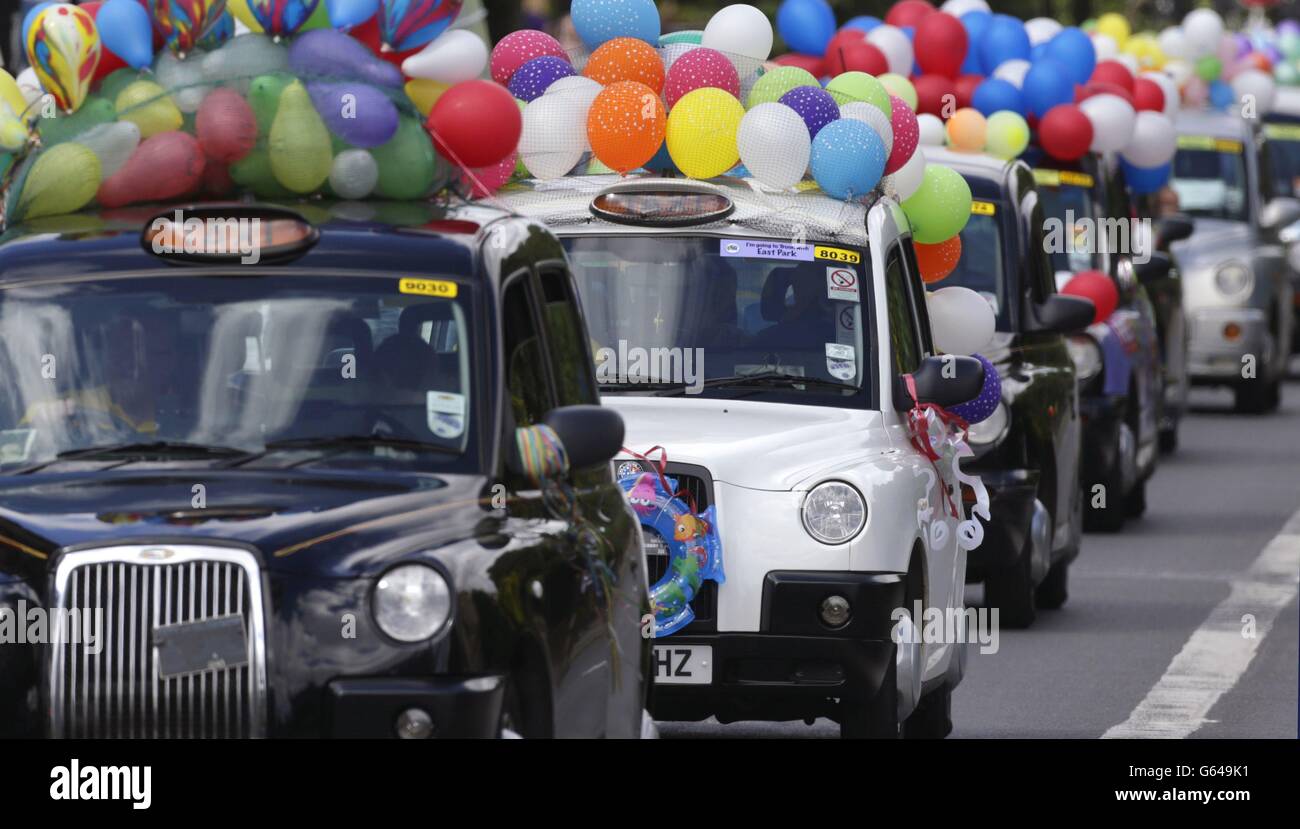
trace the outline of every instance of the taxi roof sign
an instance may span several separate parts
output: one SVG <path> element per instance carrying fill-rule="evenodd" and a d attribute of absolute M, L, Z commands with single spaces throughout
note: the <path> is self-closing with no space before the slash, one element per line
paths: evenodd
<path fill-rule="evenodd" d="M 157 214 L 146 221 L 140 241 L 146 250 L 169 261 L 186 264 L 238 263 L 255 264 L 297 256 L 312 246 L 319 238 L 319 230 L 297 213 L 283 208 L 258 205 L 235 204 L 179 207 Z"/>

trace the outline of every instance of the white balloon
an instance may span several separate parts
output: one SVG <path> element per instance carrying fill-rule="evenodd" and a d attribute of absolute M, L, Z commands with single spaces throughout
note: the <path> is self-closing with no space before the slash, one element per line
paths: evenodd
<path fill-rule="evenodd" d="M 1087 99 L 1078 105 L 1092 125 L 1094 135 L 1090 149 L 1096 152 L 1111 152 L 1120 150 L 1127 146 L 1132 137 L 1136 113 L 1132 106 L 1121 97 L 1110 94 L 1100 94 Z"/>
<path fill-rule="evenodd" d="M 203 85 L 205 60 L 199 57 L 192 57 L 182 60 L 168 50 L 164 50 L 159 56 L 153 70 L 154 79 L 161 87 L 169 92 L 178 109 L 183 113 L 191 114 L 196 112 L 207 93 L 212 87 Z"/>
<path fill-rule="evenodd" d="M 1109 60 L 1115 58 L 1119 52 L 1118 45 L 1114 39 L 1107 35 L 1103 34 L 1093 34 L 1091 37 L 1093 43 L 1097 61 Z"/>
<path fill-rule="evenodd" d="M 1139 168 L 1151 168 L 1158 167 L 1168 162 L 1173 158 L 1176 148 L 1176 133 L 1172 120 L 1163 114 L 1150 111 L 1136 112 L 1131 139 L 1121 152 L 1122 157 L 1130 163 Z"/>
<path fill-rule="evenodd" d="M 1012 59 L 1003 62 L 994 70 L 993 77 L 1007 81 L 1018 89 L 1022 87 L 1025 76 L 1029 70 L 1031 65 L 1029 61 L 1022 59 Z"/>
<path fill-rule="evenodd" d="M 213 83 L 226 83 L 242 94 L 247 94 L 252 77 L 283 71 L 288 68 L 288 51 L 263 33 L 250 33 L 235 37 L 202 58 L 201 66 L 204 80 Z"/>
<path fill-rule="evenodd" d="M 1187 60 L 1181 59 L 1173 59 L 1166 62 L 1162 69 L 1173 81 L 1177 88 L 1181 88 L 1192 78 L 1194 70 L 1192 66 Z"/>
<path fill-rule="evenodd" d="M 548 180 L 563 176 L 577 165 L 586 149 L 587 141 L 585 110 L 580 96 L 545 94 L 528 103 L 523 112 L 522 131 L 518 146 L 520 156 L 527 170 L 537 179 Z"/>
<path fill-rule="evenodd" d="M 117 172 L 126 162 L 141 141 L 141 133 L 139 127 L 132 122 L 126 120 L 99 124 L 78 137 L 77 142 L 84 145 L 93 151 L 100 161 L 101 179 L 105 179 Z"/>
<path fill-rule="evenodd" d="M 867 41 L 878 48 L 885 56 L 890 72 L 906 77 L 910 76 L 913 68 L 914 56 L 912 44 L 905 33 L 897 27 L 887 24 L 882 24 L 871 30 L 867 35 Z"/>
<path fill-rule="evenodd" d="M 1158 46 L 1167 59 L 1182 59 L 1190 56 L 1190 48 L 1183 31 L 1180 27 L 1170 26 L 1161 31 L 1158 37 Z"/>
<path fill-rule="evenodd" d="M 946 142 L 946 131 L 943 121 L 935 115 L 927 113 L 917 114 L 919 134 L 919 145 L 943 147 Z"/>
<path fill-rule="evenodd" d="M 1215 54 L 1224 30 L 1223 20 L 1217 12 L 1207 8 L 1199 8 L 1190 12 L 1183 20 L 1182 29 L 1192 57 L 1202 57 Z"/>
<path fill-rule="evenodd" d="M 488 47 L 478 35 L 468 29 L 451 29 L 442 33 L 418 53 L 407 58 L 401 64 L 401 71 L 409 77 L 428 79 L 447 84 L 452 84 L 480 77 L 487 66 L 489 55 Z"/>
<path fill-rule="evenodd" d="M 808 167 L 811 153 L 811 141 L 805 121 L 793 108 L 778 102 L 764 102 L 750 109 L 742 118 L 737 134 L 737 146 L 742 163 L 759 182 L 776 189 L 784 190 L 792 187 L 802 179 Z"/>
<path fill-rule="evenodd" d="M 901 202 L 913 195 L 923 182 L 926 163 L 923 152 L 914 152 L 907 162 L 892 174 L 894 186 L 898 200 Z"/>
<path fill-rule="evenodd" d="M 995 316 L 989 303 L 978 293 L 968 288 L 953 286 L 939 289 L 927 294 L 927 304 L 935 346 L 944 353 L 967 356 L 980 351 L 992 342 L 995 331 Z"/>
<path fill-rule="evenodd" d="M 28 66 L 17 75 L 15 80 L 26 102 L 29 106 L 41 98 L 44 93 L 43 89 L 32 67 Z"/>
<path fill-rule="evenodd" d="M 376 186 L 378 178 L 378 166 L 372 155 L 366 149 L 349 149 L 341 152 L 334 159 L 329 176 L 330 188 L 341 198 L 350 200 L 363 198 L 369 195 Z"/>
<path fill-rule="evenodd" d="M 1241 72 L 1232 79 L 1231 84 L 1238 101 L 1245 105 L 1247 101 L 1254 100 L 1254 117 L 1258 118 L 1270 112 L 1273 106 L 1276 94 L 1276 84 L 1271 76 L 1259 70 L 1250 69 Z"/>
<path fill-rule="evenodd" d="M 1054 19 L 1046 17 L 1038 17 L 1026 21 L 1025 28 L 1030 40 L 1031 46 L 1046 42 L 1062 30 L 1062 25 Z"/>
<path fill-rule="evenodd" d="M 700 48 L 701 44 L 685 42 L 673 42 L 660 47 L 659 53 L 663 63 L 665 73 L 669 70 L 674 62 L 689 51 L 693 49 Z"/>
<path fill-rule="evenodd" d="M 701 45 L 721 52 L 729 56 L 738 55 L 761 61 L 767 60 L 771 53 L 773 42 L 772 26 L 766 15 L 755 7 L 745 4 L 734 4 L 724 7 L 711 17 L 704 30 Z"/>
<path fill-rule="evenodd" d="M 1140 68 L 1138 60 L 1135 56 L 1127 53 L 1120 53 L 1113 60 L 1117 61 L 1128 69 L 1131 74 L 1136 75 Z"/>
<path fill-rule="evenodd" d="M 892 153 L 893 139 L 892 125 L 889 118 L 876 106 L 860 101 L 852 101 L 840 106 L 840 117 L 858 120 L 868 124 L 881 138 L 884 144 L 886 158 Z"/>
<path fill-rule="evenodd" d="M 985 0 L 946 0 L 940 8 L 940 10 L 953 16 L 958 17 L 970 11 L 982 11 L 991 13 L 991 8 Z"/>
<path fill-rule="evenodd" d="M 591 105 L 602 89 L 600 83 L 590 78 L 578 75 L 558 79 L 548 86 L 544 94 L 562 96 L 580 109 L 581 123 L 585 125 Z M 584 127 L 584 151 L 590 151 L 590 143 Z"/>
<path fill-rule="evenodd" d="M 1179 111 L 1180 101 L 1178 86 L 1171 76 L 1161 71 L 1149 71 L 1141 73 L 1141 77 L 1148 79 L 1160 86 L 1164 96 L 1165 104 L 1163 113 L 1172 119 Z"/>

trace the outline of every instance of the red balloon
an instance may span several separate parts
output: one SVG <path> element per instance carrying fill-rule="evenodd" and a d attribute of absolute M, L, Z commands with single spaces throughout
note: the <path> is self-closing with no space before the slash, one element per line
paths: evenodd
<path fill-rule="evenodd" d="M 1093 138 L 1093 130 L 1091 122 L 1078 106 L 1071 104 L 1059 104 L 1048 111 L 1041 120 L 1038 127 L 1039 141 L 1045 152 L 1055 158 L 1065 161 L 1073 161 L 1087 153 Z"/>
<path fill-rule="evenodd" d="M 783 66 L 793 66 L 804 69 L 817 78 L 827 75 L 825 60 L 821 57 L 796 53 L 788 53 L 772 59 L 774 63 Z"/>
<path fill-rule="evenodd" d="M 205 165 L 202 177 L 202 191 L 204 195 L 213 196 L 224 196 L 230 194 L 236 186 L 230 176 L 226 165 L 209 159 Z"/>
<path fill-rule="evenodd" d="M 927 15 L 917 23 L 914 38 L 914 49 L 917 63 L 924 73 L 942 75 L 952 79 L 957 77 L 968 50 L 968 37 L 965 29 L 957 17 L 941 12 Z"/>
<path fill-rule="evenodd" d="M 972 106 L 972 100 L 975 89 L 985 80 L 984 76 L 973 74 L 965 74 L 957 78 L 954 87 L 957 108 L 964 108 Z"/>
<path fill-rule="evenodd" d="M 1163 89 L 1155 82 L 1147 78 L 1137 78 L 1134 83 L 1134 92 L 1133 96 L 1135 108 L 1140 111 L 1146 110 L 1148 111 L 1163 112 L 1165 104 L 1165 97 Z"/>
<path fill-rule="evenodd" d="M 1107 83 L 1122 87 L 1132 94 L 1134 90 L 1134 76 L 1125 65 L 1115 60 L 1105 60 L 1097 63 L 1089 82 Z"/>
<path fill-rule="evenodd" d="M 258 125 L 253 111 L 242 95 L 229 88 L 217 88 L 205 96 L 196 114 L 195 133 L 206 156 L 210 159 L 226 164 L 239 160 L 253 150 L 258 136 Z"/>
<path fill-rule="evenodd" d="M 102 206 L 111 208 L 144 201 L 162 201 L 187 195 L 197 190 L 203 178 L 205 162 L 198 140 L 186 133 L 178 131 L 168 131 L 151 136 L 140 144 L 120 169 L 101 184 L 96 197 Z"/>
<path fill-rule="evenodd" d="M 486 167 L 498 164 L 516 151 L 522 128 L 522 118 L 516 101 L 505 88 L 493 82 L 484 80 L 469 80 L 453 85 L 440 96 L 430 112 L 426 125 L 440 154 L 456 163 L 473 168 Z"/>
<path fill-rule="evenodd" d="M 1096 270 L 1089 270 L 1078 273 L 1071 277 L 1062 289 L 1061 293 L 1091 300 L 1095 307 L 1094 324 L 1104 321 L 1114 312 L 1119 303 L 1118 290 L 1114 282 L 1108 275 Z"/>
<path fill-rule="evenodd" d="M 940 281 L 948 276 L 954 270 L 960 259 L 962 249 L 960 235 L 955 235 L 939 243 L 929 244 L 913 243 L 918 266 L 923 282 L 930 284 Z"/>
<path fill-rule="evenodd" d="M 104 47 L 101 51 L 101 58 L 91 77 L 91 85 L 93 89 L 100 80 L 118 69 L 125 68 L 129 66 L 108 48 Z M 94 0 L 80 4 L 80 7 L 90 14 L 93 19 L 97 19 L 98 13 L 106 0 Z"/>
<path fill-rule="evenodd" d="M 857 29 L 845 29 L 833 37 L 829 43 L 824 58 L 826 73 L 833 77 L 848 71 L 861 71 L 874 76 L 889 72 L 888 62 L 883 53 L 875 46 L 865 40 L 865 33 Z"/>
<path fill-rule="evenodd" d="M 885 17 L 885 23 L 898 27 L 911 26 L 916 27 L 923 19 L 935 14 L 936 9 L 924 0 L 901 0 L 889 9 Z"/>
<path fill-rule="evenodd" d="M 375 54 L 382 59 L 399 67 L 404 60 L 409 57 L 423 50 L 423 46 L 399 52 L 393 51 L 382 43 L 377 14 L 365 22 L 349 29 L 347 33 L 361 42 Z"/>
<path fill-rule="evenodd" d="M 949 115 L 961 106 L 954 82 L 948 76 L 937 74 L 926 74 L 928 75 L 915 76 L 911 79 L 917 94 L 918 103 L 916 109 L 917 113 L 926 113 L 945 118 L 945 103 L 951 104 L 946 111 Z"/>
<path fill-rule="evenodd" d="M 1107 94 L 1114 95 L 1127 101 L 1131 106 L 1135 105 L 1133 93 L 1121 85 L 1102 81 L 1090 81 L 1086 86 L 1076 87 L 1076 104 L 1096 95 Z"/>

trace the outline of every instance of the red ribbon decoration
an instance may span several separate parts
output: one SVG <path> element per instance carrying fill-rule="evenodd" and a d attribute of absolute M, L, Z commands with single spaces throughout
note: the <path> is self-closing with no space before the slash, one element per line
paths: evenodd
<path fill-rule="evenodd" d="M 664 447 L 657 445 L 646 450 L 644 454 L 636 452 L 625 447 L 621 448 L 623 452 L 652 466 L 662 486 L 664 492 L 670 493 L 670 498 L 680 497 L 688 504 L 691 514 L 697 518 L 699 517 L 698 507 L 692 495 L 684 489 L 674 492 L 670 486 L 665 473 L 667 462 L 667 453 Z M 659 452 L 659 461 L 652 460 L 649 456 L 655 452 Z M 701 523 L 705 524 L 707 529 L 709 524 L 701 519 Z"/>
<path fill-rule="evenodd" d="M 959 513 L 956 504 L 937 464 L 941 457 L 930 444 L 928 422 L 932 415 L 947 427 L 961 431 L 963 441 L 968 439 L 969 424 L 962 418 L 933 403 L 918 403 L 914 377 L 910 374 L 904 374 L 903 378 L 913 405 L 907 413 L 907 420 L 910 434 L 909 438 L 912 445 L 928 459 L 935 471 L 948 504 L 951 516 L 958 519 Z"/>

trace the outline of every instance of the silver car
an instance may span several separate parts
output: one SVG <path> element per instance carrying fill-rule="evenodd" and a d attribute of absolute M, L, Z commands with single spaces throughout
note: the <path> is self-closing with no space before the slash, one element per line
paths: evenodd
<path fill-rule="evenodd" d="M 1189 327 L 1188 371 L 1193 383 L 1230 386 L 1234 391 L 1238 411 L 1264 413 L 1278 407 L 1280 383 L 1285 374 L 1292 343 L 1292 270 L 1278 232 L 1300 219 L 1300 202 L 1288 195 L 1271 198 L 1261 171 L 1264 136 L 1253 123 L 1230 113 L 1184 112 L 1177 117 L 1178 145 L 1171 184 L 1179 198 L 1179 210 L 1196 219 L 1192 236 L 1171 246 L 1184 282 L 1183 300 Z"/>

